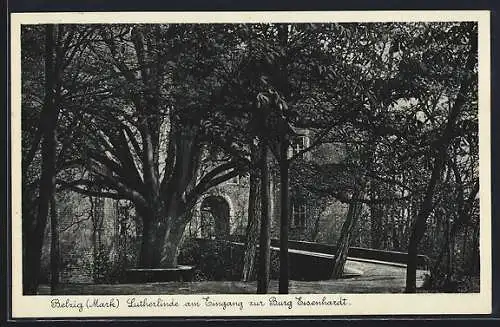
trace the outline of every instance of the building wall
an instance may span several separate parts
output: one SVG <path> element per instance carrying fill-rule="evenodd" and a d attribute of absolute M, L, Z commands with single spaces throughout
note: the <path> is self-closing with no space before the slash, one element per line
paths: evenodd
<path fill-rule="evenodd" d="M 201 205 L 204 199 L 209 196 L 219 196 L 225 199 L 229 204 L 231 221 L 230 236 L 245 236 L 248 216 L 249 176 L 244 176 L 235 181 L 234 179 L 219 185 L 206 192 L 198 201 L 193 211 L 193 218 L 186 230 L 186 235 L 201 237 Z M 292 217 L 290 217 L 290 230 L 289 235 L 290 239 L 327 242 L 335 242 L 340 232 L 341 222 L 344 218 L 348 207 L 336 201 L 320 205 L 311 201 L 307 201 L 307 209 L 306 220 L 303 227 L 293 225 Z M 270 158 L 271 166 L 271 238 L 279 238 L 280 224 L 280 201 L 279 178 L 279 171 L 274 158 L 271 154 Z M 338 144 L 324 144 L 305 154 L 306 160 L 313 160 L 319 164 L 338 163 L 342 160 L 343 155 L 342 146 Z M 307 132 L 300 135 L 310 136 Z M 309 146 L 309 139 L 304 146 Z M 291 149 L 289 156 L 293 155 Z"/>
<path fill-rule="evenodd" d="M 87 282 L 92 279 L 93 248 L 92 237 L 93 225 L 89 216 L 90 204 L 88 198 L 72 192 L 58 193 L 57 205 L 60 224 L 60 238 L 61 258 L 63 267 L 62 281 Z M 248 216 L 249 175 L 247 175 L 226 182 L 211 189 L 198 200 L 192 212 L 192 219 L 186 228 L 185 237 L 201 237 L 200 223 L 201 215 L 201 206 L 205 198 L 209 196 L 217 196 L 223 198 L 229 206 L 230 227 L 229 234 L 233 236 L 244 236 L 246 231 Z M 298 227 L 290 224 L 290 239 L 334 243 L 337 239 L 347 210 L 347 206 L 336 201 L 320 205 L 309 200 L 304 227 Z M 117 212 L 116 201 L 108 199 L 101 199 L 100 208 L 102 212 L 103 224 L 100 233 L 101 245 L 106 251 L 110 261 L 116 261 L 117 253 L 117 237 L 120 227 L 117 221 Z M 275 159 L 271 154 L 271 236 L 279 239 L 280 223 L 280 205 L 279 172 Z M 327 144 L 319 147 L 309 153 L 307 158 L 320 163 L 326 163 L 341 160 L 341 152 L 338 145 Z M 131 209 L 129 222 L 127 251 L 130 255 L 128 262 L 133 265 L 138 248 L 138 241 L 141 232 L 133 221 L 133 209 Z M 48 279 L 50 256 L 50 223 L 47 229 L 43 252 L 43 268 Z"/>

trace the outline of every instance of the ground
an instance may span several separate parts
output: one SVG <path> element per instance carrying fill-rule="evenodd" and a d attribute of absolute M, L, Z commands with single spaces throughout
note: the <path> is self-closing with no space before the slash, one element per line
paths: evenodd
<path fill-rule="evenodd" d="M 296 294 L 314 294 L 353 293 L 402 293 L 405 286 L 406 267 L 388 265 L 371 262 L 363 262 L 348 260 L 346 264 L 346 272 L 353 274 L 362 273 L 355 277 L 336 280 L 310 281 L 290 281 L 289 293 Z M 204 281 L 202 282 L 172 282 L 137 284 L 65 284 L 60 286 L 56 293 L 60 295 L 119 295 L 138 294 L 142 295 L 163 294 L 249 294 L 256 293 L 256 282 L 225 281 Z M 421 287 L 426 271 L 421 270 L 417 272 L 417 286 Z M 270 293 L 278 293 L 278 281 L 272 280 L 270 284 Z M 48 285 L 42 285 L 39 291 L 41 295 L 50 294 L 50 289 Z"/>

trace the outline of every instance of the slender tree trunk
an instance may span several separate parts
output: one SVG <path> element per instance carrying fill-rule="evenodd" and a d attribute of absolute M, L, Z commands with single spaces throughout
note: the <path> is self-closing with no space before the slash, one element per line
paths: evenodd
<path fill-rule="evenodd" d="M 51 269 L 51 294 L 55 294 L 56 289 L 59 283 L 59 266 L 60 260 L 59 237 L 59 227 L 57 214 L 57 210 L 54 196 L 52 196 L 50 207 L 51 215 L 51 263 L 50 261 Z"/>
<path fill-rule="evenodd" d="M 97 282 L 100 278 L 98 265 L 102 264 L 100 259 L 101 251 L 101 231 L 103 220 L 103 204 L 103 199 L 94 197 L 90 198 L 91 205 L 92 227 L 92 235 L 93 257 L 93 276 L 94 282 Z"/>
<path fill-rule="evenodd" d="M 441 282 L 442 272 L 443 259 L 448 251 L 449 247 L 449 243 L 448 228 L 449 222 L 447 219 L 446 224 L 446 229 L 443 228 L 443 230 L 442 234 L 444 235 L 444 239 L 441 246 L 440 251 L 436 260 L 432 268 L 431 267 L 431 272 L 432 282 L 431 287 L 438 287 L 440 282 Z M 440 233 L 439 236 L 441 236 Z"/>
<path fill-rule="evenodd" d="M 408 246 L 407 272 L 406 277 L 406 286 L 405 293 L 416 293 L 416 271 L 417 267 L 416 264 L 418 252 L 418 245 L 425 233 L 426 225 L 426 219 L 429 214 L 425 212 L 430 212 L 432 205 L 424 202 L 421 213 L 417 216 L 413 231 L 411 234 Z"/>
<path fill-rule="evenodd" d="M 270 275 L 270 248 L 271 244 L 270 235 L 271 220 L 270 213 L 270 179 L 269 174 L 268 151 L 267 142 L 262 139 L 261 152 L 262 150 L 261 161 L 261 224 L 260 231 L 259 254 L 259 265 L 257 289 L 257 294 L 268 294 Z"/>
<path fill-rule="evenodd" d="M 323 208 L 319 211 L 318 212 L 317 216 L 315 217 L 314 226 L 311 236 L 311 240 L 312 242 L 316 242 L 317 240 L 320 226 L 321 214 L 324 209 L 324 207 L 321 207 Z"/>
<path fill-rule="evenodd" d="M 383 249 L 382 242 L 384 238 L 383 227 L 383 219 L 384 211 L 382 205 L 378 204 L 374 204 L 370 206 L 371 233 L 371 247 L 375 249 Z M 372 199 L 375 199 L 375 196 L 372 195 Z"/>
<path fill-rule="evenodd" d="M 259 216 L 260 204 L 259 199 L 260 187 L 260 183 L 258 175 L 259 171 L 257 168 L 257 161 L 260 161 L 257 155 L 257 151 L 256 146 L 252 144 L 251 146 L 252 150 L 252 168 L 250 171 L 250 186 L 249 193 L 248 216 L 248 222 L 246 232 L 246 239 L 244 257 L 243 262 L 242 281 L 249 281 L 254 279 L 254 271 L 257 246 L 258 242 L 260 217 Z"/>
<path fill-rule="evenodd" d="M 452 235 L 451 224 L 451 223 L 448 224 L 447 239 L 447 246 L 446 250 L 447 250 L 446 272 L 446 281 L 448 284 L 451 280 L 453 268 L 453 261 L 455 242 L 455 235 Z"/>
<path fill-rule="evenodd" d="M 466 263 L 467 261 L 467 246 L 469 235 L 469 225 L 465 225 L 464 228 L 463 234 L 462 251 L 462 255 L 463 261 L 462 259 L 464 271 L 467 271 Z"/>
<path fill-rule="evenodd" d="M 97 245 L 96 247 L 97 241 L 97 235 L 96 220 L 95 222 L 96 216 L 96 211 L 95 207 L 96 207 L 94 198 L 90 197 L 89 199 L 91 204 L 91 209 L 90 207 L 91 212 L 92 228 L 92 238 L 91 236 L 93 254 L 92 257 L 93 266 L 92 273 L 92 277 L 95 283 L 97 278 L 96 274 L 96 270 L 95 266 L 97 261 Z"/>
<path fill-rule="evenodd" d="M 444 165 L 446 153 L 446 148 L 443 144 L 435 159 L 434 165 L 430 180 L 426 190 L 425 196 L 418 214 L 415 221 L 408 245 L 407 273 L 406 274 L 406 293 L 416 293 L 416 264 L 418 252 L 418 246 L 425 233 L 427 223 L 427 219 L 431 212 L 433 207 L 433 200 L 435 189 L 441 174 Z M 453 240 L 460 225 L 458 220 L 454 225 L 451 231 L 449 227 L 447 227 L 447 239 Z M 447 253 L 450 253 L 451 242 L 447 242 L 446 247 Z M 450 254 L 448 258 L 452 255 Z"/>
<path fill-rule="evenodd" d="M 451 228 L 448 219 L 446 222 L 446 229 L 442 232 L 447 234 L 431 272 L 437 274 L 440 267 L 443 263 L 443 257 L 447 256 L 447 260 L 445 270 L 447 276 L 452 274 L 452 260 L 451 256 L 453 255 L 454 243 L 460 228 L 464 227 L 464 240 L 462 252 L 463 257 L 467 249 L 466 244 L 468 232 L 468 226 L 467 224 L 470 218 L 473 202 L 479 190 L 479 184 L 476 183 L 467 200 L 461 207 L 461 211 L 457 213 L 456 219 Z M 435 281 L 437 284 L 438 280 Z M 464 260 L 465 263 L 465 256 Z"/>
<path fill-rule="evenodd" d="M 398 224 L 401 224 L 401 220 L 397 222 L 393 221 L 391 226 L 392 240 L 391 249 L 398 251 L 400 250 L 400 243 L 401 233 L 399 233 L 399 231 L 400 229 Z"/>
<path fill-rule="evenodd" d="M 117 207 L 118 229 L 118 261 L 121 267 L 128 267 L 127 254 L 127 223 L 129 218 L 128 213 L 124 208 L 120 211 L 120 203 L 121 202 L 117 201 Z"/>
<path fill-rule="evenodd" d="M 55 132 L 57 119 L 57 112 L 54 97 L 55 73 L 54 64 L 55 46 L 54 25 L 47 25 L 45 29 L 46 33 L 45 48 L 45 94 L 44 107 L 42 111 L 41 119 L 44 119 L 43 129 L 42 154 L 42 162 L 38 201 L 38 210 L 34 227 L 31 234 L 23 236 L 30 240 L 26 242 L 26 259 L 23 263 L 25 269 L 23 269 L 24 291 L 25 294 L 36 294 L 37 292 L 41 262 L 41 257 L 45 231 L 47 223 L 49 210 L 49 204 L 54 192 L 55 180 L 56 140 L 56 136 Z"/>
<path fill-rule="evenodd" d="M 334 259 L 334 263 L 332 269 L 332 278 L 337 279 L 343 276 L 344 267 L 346 262 L 352 233 L 355 227 L 360 214 L 362 208 L 362 204 L 354 200 L 359 197 L 361 192 L 357 189 L 353 194 L 351 200 L 348 210 L 347 216 L 342 226 L 341 233 L 340 237 L 337 243 L 337 247 L 336 252 Z"/>
<path fill-rule="evenodd" d="M 279 291 L 280 294 L 288 294 L 288 287 L 290 275 L 288 261 L 288 224 L 290 217 L 290 192 L 289 181 L 290 183 L 289 172 L 290 166 L 287 158 L 289 141 L 287 137 L 285 137 L 280 147 L 280 183 L 281 205 L 280 234 L 280 268 Z"/>
<path fill-rule="evenodd" d="M 113 246 L 117 255 L 117 260 L 119 263 L 121 258 L 119 254 L 120 250 L 120 228 L 119 207 L 119 200 L 113 200 L 114 216 L 114 220 L 113 225 L 114 229 L 113 238 Z"/>
<path fill-rule="evenodd" d="M 436 186 L 438 182 L 446 159 L 448 147 L 458 118 L 463 107 L 466 103 L 466 98 L 469 89 L 473 81 L 473 69 L 476 61 L 477 49 L 477 35 L 473 35 L 471 31 L 470 40 L 470 51 L 464 68 L 468 73 L 461 82 L 460 88 L 455 101 L 449 113 L 446 125 L 444 130 L 436 145 L 432 173 L 426 189 L 425 195 L 418 214 L 414 223 L 408 246 L 408 260 L 406 279 L 406 287 L 405 291 L 408 293 L 416 293 L 416 265 L 418 246 L 425 233 L 427 219 L 433 208 L 433 199 Z"/>
<path fill-rule="evenodd" d="M 480 232 L 479 223 L 477 223 L 474 227 L 473 233 L 472 248 L 472 253 L 470 257 L 470 262 L 469 266 L 470 266 L 469 274 L 472 275 L 479 275 L 480 271 L 480 247 L 479 240 Z"/>

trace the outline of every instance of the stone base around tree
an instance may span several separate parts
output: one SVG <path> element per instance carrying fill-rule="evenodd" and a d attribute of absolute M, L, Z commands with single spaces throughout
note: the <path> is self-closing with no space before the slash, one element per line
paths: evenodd
<path fill-rule="evenodd" d="M 192 266 L 180 265 L 174 268 L 145 268 L 127 269 L 125 272 L 125 283 L 140 283 L 161 282 L 180 281 L 189 282 L 193 280 L 194 267 Z"/>

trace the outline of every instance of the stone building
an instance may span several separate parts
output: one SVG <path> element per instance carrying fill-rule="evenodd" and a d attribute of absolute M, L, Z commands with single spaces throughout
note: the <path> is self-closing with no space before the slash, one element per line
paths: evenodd
<path fill-rule="evenodd" d="M 223 238 L 227 237 L 238 238 L 244 236 L 247 224 L 248 210 L 249 176 L 238 176 L 213 188 L 201 197 L 195 206 L 191 223 L 187 226 L 186 235 L 196 237 Z M 332 243 L 337 239 L 341 224 L 348 206 L 336 201 L 332 201 L 319 205 L 307 199 L 294 197 L 291 191 L 289 233 L 291 239 Z M 279 238 L 280 209 L 279 171 L 276 166 L 271 165 L 270 187 L 271 191 L 271 228 L 272 238 Z M 339 163 L 342 157 L 341 145 L 329 144 L 324 144 L 303 153 L 302 157 L 306 160 L 313 160 L 317 163 Z M 310 146 L 310 135 L 306 130 L 294 136 L 289 151 L 289 157 L 302 151 Z"/>
<path fill-rule="evenodd" d="M 84 197 L 74 192 L 62 192 L 57 195 L 58 215 L 60 220 L 59 233 L 59 240 L 61 255 L 61 282 L 89 282 L 97 277 L 105 279 L 107 272 L 101 270 L 102 266 L 109 270 L 114 269 L 113 265 L 125 260 L 125 265 L 134 265 L 138 251 L 141 232 L 140 223 L 136 222 L 133 206 L 127 201 L 121 201 Z M 184 238 L 192 237 L 207 238 L 239 238 L 244 237 L 247 225 L 248 213 L 249 175 L 236 177 L 211 189 L 200 197 L 192 212 L 192 218 L 185 231 Z M 319 204 L 307 198 L 295 198 L 291 191 L 290 228 L 289 239 L 329 243 L 333 244 L 338 238 L 347 209 L 346 205 L 336 201 L 331 201 Z M 271 165 L 271 238 L 279 238 L 280 213 L 279 171 L 276 166 Z M 318 163 L 338 162 L 342 159 L 341 145 L 325 144 L 303 154 L 304 160 L 313 160 Z M 42 267 L 45 277 L 43 282 L 49 281 L 50 243 L 51 232 L 49 223 L 43 250 Z M 310 146 L 310 137 L 306 131 L 293 139 L 289 152 L 289 156 Z M 99 266 L 94 263 L 103 260 L 105 264 Z M 125 247 L 127 251 L 117 251 L 119 247 Z M 125 258 L 119 257 L 122 252 L 127 253 Z"/>

